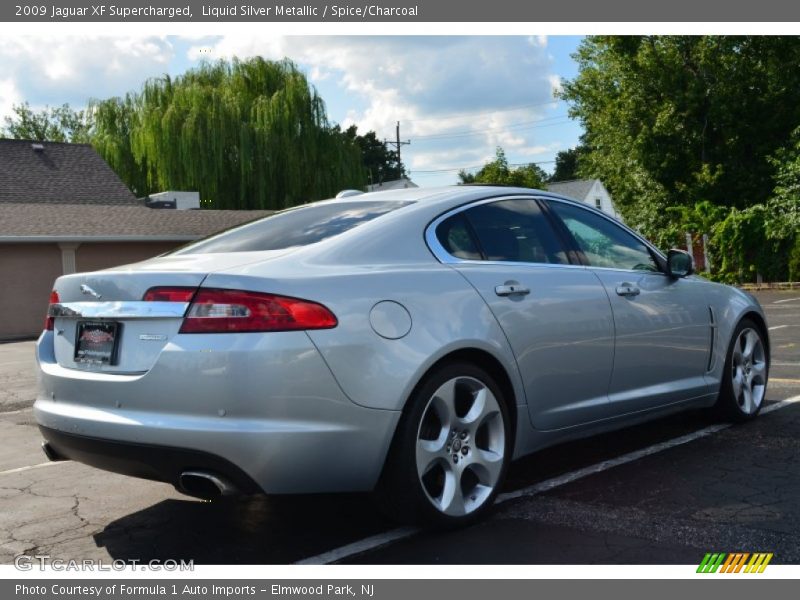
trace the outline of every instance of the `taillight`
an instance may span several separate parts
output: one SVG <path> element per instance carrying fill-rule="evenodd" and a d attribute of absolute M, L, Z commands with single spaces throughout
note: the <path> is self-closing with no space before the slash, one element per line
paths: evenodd
<path fill-rule="evenodd" d="M 179 302 L 190 302 L 195 293 L 196 288 L 180 287 L 154 287 L 147 290 L 143 298 L 144 301 Z"/>
<path fill-rule="evenodd" d="M 180 333 L 270 332 L 334 328 L 338 323 L 336 317 L 323 305 L 306 300 L 270 294 L 234 290 L 216 289 L 200 289 L 195 296 L 186 314 Z"/>
<path fill-rule="evenodd" d="M 59 294 L 54 290 L 50 293 L 48 310 L 45 321 L 44 329 L 51 332 L 54 328 L 54 317 L 50 316 L 50 307 L 54 304 L 56 304 L 60 302 Z"/>

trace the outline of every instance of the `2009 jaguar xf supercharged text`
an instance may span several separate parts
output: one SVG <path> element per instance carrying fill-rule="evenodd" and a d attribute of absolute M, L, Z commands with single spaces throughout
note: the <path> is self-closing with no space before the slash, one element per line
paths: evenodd
<path fill-rule="evenodd" d="M 168 482 L 190 495 L 269 494 L 374 490 L 386 508 L 403 520 L 442 525 L 465 524 L 486 512 L 497 493 L 510 460 L 551 444 L 690 408 L 713 407 L 726 418 L 745 421 L 760 412 L 768 381 L 769 344 L 764 314 L 751 295 L 694 276 L 690 255 L 674 249 L 665 256 L 621 223 L 583 204 L 542 192 L 514 188 L 458 187 L 367 194 L 304 205 L 214 236 L 151 260 L 110 270 L 62 276 L 55 283 L 45 329 L 38 342 L 39 390 L 34 408 L 49 457 L 68 458 L 113 471 Z"/>

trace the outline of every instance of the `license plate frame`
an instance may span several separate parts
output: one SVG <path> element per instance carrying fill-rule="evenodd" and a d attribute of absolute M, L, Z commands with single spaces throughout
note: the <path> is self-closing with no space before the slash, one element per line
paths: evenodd
<path fill-rule="evenodd" d="M 117 365 L 120 340 L 121 324 L 116 321 L 96 321 L 85 320 L 77 322 L 73 360 L 78 364 L 101 366 L 105 365 L 112 366 Z"/>

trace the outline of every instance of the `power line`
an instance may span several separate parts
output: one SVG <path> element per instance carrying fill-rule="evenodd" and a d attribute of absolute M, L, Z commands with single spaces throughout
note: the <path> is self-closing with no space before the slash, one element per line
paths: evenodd
<path fill-rule="evenodd" d="M 463 131 L 450 134 L 435 134 L 411 137 L 415 141 L 433 141 L 443 139 L 450 139 L 480 135 L 487 133 L 505 132 L 511 130 L 521 130 L 545 127 L 563 124 L 570 120 L 567 114 L 543 119 L 517 123 L 502 127 L 468 131 Z M 554 122 L 545 123 L 549 121 L 556 121 Z"/>
<path fill-rule="evenodd" d="M 486 111 L 474 112 L 470 112 L 453 115 L 448 115 L 433 117 L 413 119 L 406 119 L 405 122 L 437 121 L 454 119 L 487 115 L 503 112 L 510 112 L 527 108 L 531 108 L 557 104 L 561 101 L 557 100 L 553 100 L 546 102 L 520 105 L 502 109 L 497 109 Z"/>
<path fill-rule="evenodd" d="M 458 171 L 462 170 L 467 171 L 483 168 L 486 165 L 475 165 L 477 166 L 463 167 L 458 167 L 446 168 L 431 170 L 412 170 L 409 172 L 415 176 L 424 175 L 432 175 L 442 173 Z M 557 162 L 554 160 L 549 160 L 545 161 L 530 162 L 518 163 L 509 163 L 508 166 L 515 167 L 522 167 L 532 165 L 536 165 L 551 164 Z"/>

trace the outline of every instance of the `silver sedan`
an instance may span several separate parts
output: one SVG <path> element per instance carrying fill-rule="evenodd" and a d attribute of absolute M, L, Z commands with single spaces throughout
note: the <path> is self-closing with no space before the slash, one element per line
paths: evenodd
<path fill-rule="evenodd" d="M 746 420 L 757 416 L 764 399 L 769 367 L 769 342 L 764 313 L 752 296 L 694 275 L 691 256 L 679 250 L 662 253 L 619 221 L 581 203 L 529 189 L 466 186 L 357 195 L 293 208 L 197 242 L 157 258 L 115 269 L 63 276 L 56 281 L 44 331 L 38 341 L 39 389 L 34 410 L 51 459 L 69 458 L 108 470 L 171 483 L 184 493 L 205 498 L 233 494 L 374 491 L 383 506 L 399 519 L 432 525 L 458 525 L 477 519 L 491 507 L 511 460 L 550 445 L 691 408 L 708 407 L 727 419 Z"/>

